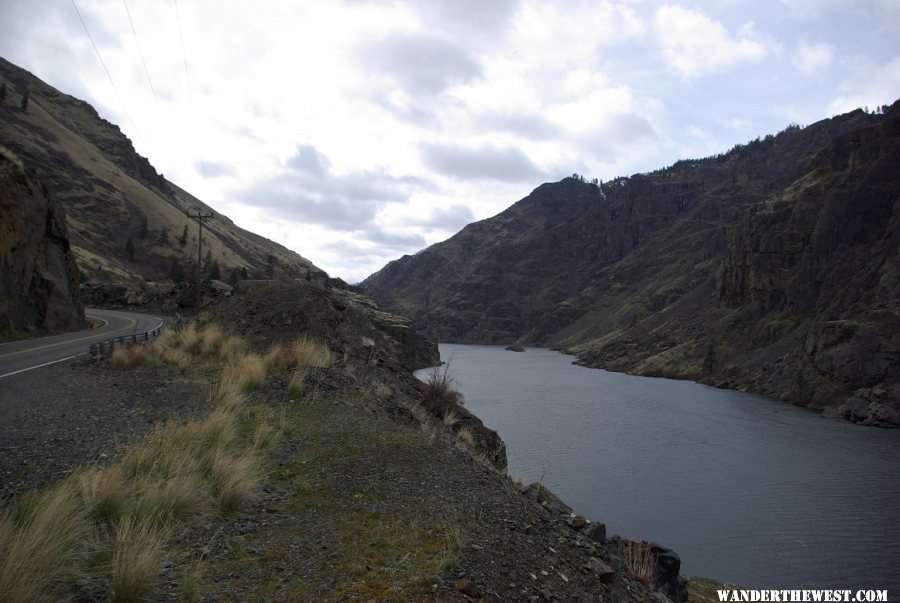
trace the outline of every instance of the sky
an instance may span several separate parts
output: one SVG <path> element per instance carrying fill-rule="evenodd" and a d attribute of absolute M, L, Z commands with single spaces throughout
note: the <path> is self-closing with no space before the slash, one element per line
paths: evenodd
<path fill-rule="evenodd" d="M 664 167 L 682 158 L 705 157 L 794 124 L 804 125 L 860 107 L 890 104 L 900 96 L 900 0 L 713 0 L 696 2 L 529 0 L 0 0 L 0 55 L 61 90 L 89 102 L 107 119 L 116 123 L 157 170 L 241 226 L 288 246 L 333 275 L 355 283 L 395 259 L 447 238 L 468 223 L 495 215 L 539 186 L 576 173 L 602 181 Z"/>

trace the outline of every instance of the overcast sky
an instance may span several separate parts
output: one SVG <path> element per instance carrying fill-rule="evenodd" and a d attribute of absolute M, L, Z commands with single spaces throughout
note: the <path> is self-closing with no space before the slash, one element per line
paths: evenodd
<path fill-rule="evenodd" d="M 494 215 L 541 184 L 576 173 L 604 180 L 663 167 L 680 158 L 706 156 L 796 123 L 803 125 L 858 107 L 892 103 L 900 94 L 900 0 L 714 0 L 697 2 L 501 0 L 306 0 L 73 0 L 17 0 L 0 0 L 0 54 L 65 92 L 86 100 L 124 131 L 159 171 L 244 227 L 291 247 L 336 277 L 356 282 L 397 257 L 444 239 L 469 222 Z M 111 77 L 111 84 L 79 18 L 76 5 Z"/>

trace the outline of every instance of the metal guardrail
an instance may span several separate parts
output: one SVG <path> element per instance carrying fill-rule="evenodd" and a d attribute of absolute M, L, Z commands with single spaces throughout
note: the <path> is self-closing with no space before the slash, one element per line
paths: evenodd
<path fill-rule="evenodd" d="M 101 356 L 112 352 L 116 345 L 123 345 L 132 344 L 143 341 L 149 341 L 156 338 L 166 326 L 162 324 L 151 330 L 138 333 L 111 338 L 98 343 L 90 344 L 88 349 L 92 355 Z"/>

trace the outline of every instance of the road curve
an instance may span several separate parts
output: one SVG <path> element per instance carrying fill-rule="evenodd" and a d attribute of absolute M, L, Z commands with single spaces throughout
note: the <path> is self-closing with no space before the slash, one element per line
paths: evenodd
<path fill-rule="evenodd" d="M 94 309 L 87 309 L 85 315 L 105 322 L 100 327 L 60 335 L 0 344 L 0 379 L 19 373 L 73 358 L 87 352 L 89 345 L 114 337 L 153 330 L 163 322 L 161 318 L 145 314 Z"/>

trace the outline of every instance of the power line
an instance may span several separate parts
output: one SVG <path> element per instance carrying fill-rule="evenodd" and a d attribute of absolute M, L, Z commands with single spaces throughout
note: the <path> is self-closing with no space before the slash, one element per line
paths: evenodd
<path fill-rule="evenodd" d="M 195 109 L 190 71 L 186 54 L 186 48 L 184 42 L 183 30 L 179 7 L 178 0 L 174 0 L 180 41 L 183 59 L 184 71 L 185 71 L 190 103 L 193 111 Z M 200 161 L 201 173 L 205 181 L 207 177 L 206 173 L 205 162 L 201 156 Z"/>
<path fill-rule="evenodd" d="M 136 31 L 126 0 L 123 0 L 123 2 L 128 19 L 139 53 L 143 67 L 146 76 L 155 101 L 157 101 L 157 96 L 155 90 L 145 59 Z"/>
<path fill-rule="evenodd" d="M 143 143 L 143 140 L 137 127 L 129 112 L 125 103 L 107 67 L 104 62 L 91 34 L 74 0 L 70 0 L 73 6 L 102 67 L 125 113 L 127 118 L 135 132 L 137 138 Z"/>

